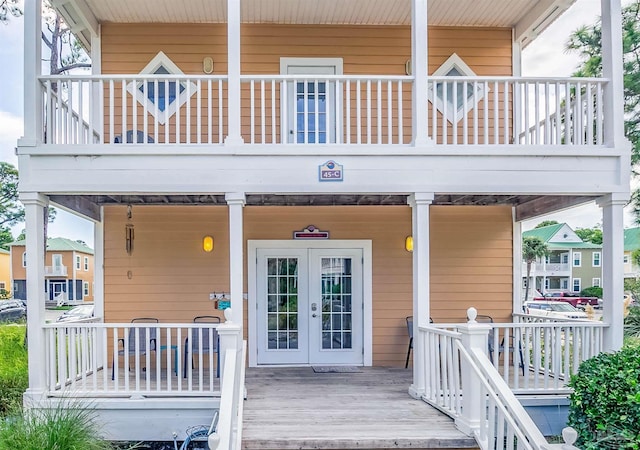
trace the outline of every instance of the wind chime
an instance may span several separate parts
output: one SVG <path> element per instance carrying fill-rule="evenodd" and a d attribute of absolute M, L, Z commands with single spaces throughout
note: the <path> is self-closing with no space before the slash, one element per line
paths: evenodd
<path fill-rule="evenodd" d="M 132 206 L 129 204 L 127 207 L 127 222 L 125 225 L 125 246 L 127 254 L 130 256 L 132 255 L 134 244 L 134 226 L 131 222 L 132 218 Z"/>

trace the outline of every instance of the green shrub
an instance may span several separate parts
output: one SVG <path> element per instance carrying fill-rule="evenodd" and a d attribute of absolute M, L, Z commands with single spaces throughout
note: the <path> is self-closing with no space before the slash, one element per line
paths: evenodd
<path fill-rule="evenodd" d="M 99 427 L 94 420 L 94 415 L 91 409 L 64 404 L 54 409 L 36 410 L 28 411 L 21 415 L 7 418 L 0 422 L 0 450 L 41 450 L 45 449 L 60 450 L 100 450 L 110 449 L 114 447 L 108 442 L 102 440 L 98 433 Z"/>
<path fill-rule="evenodd" d="M 570 407 L 568 424 L 578 431 L 578 447 L 585 450 L 608 449 L 640 449 L 640 346 L 628 345 L 617 353 L 603 353 L 582 363 L 577 374 L 572 377 L 569 384 L 573 389 L 570 399 Z"/>
<path fill-rule="evenodd" d="M 580 293 L 580 295 L 586 297 L 595 297 L 602 298 L 603 294 L 603 290 L 602 287 L 594 286 L 583 289 Z"/>
<path fill-rule="evenodd" d="M 0 417 L 4 416 L 13 410 L 20 407 L 22 403 L 22 396 L 28 386 L 28 367 L 27 352 L 24 347 L 25 325 L 5 325 L 0 327 Z"/>
<path fill-rule="evenodd" d="M 633 307 L 629 308 L 629 312 L 627 316 L 624 321 L 624 331 L 625 337 L 630 338 L 640 338 L 640 307 Z"/>

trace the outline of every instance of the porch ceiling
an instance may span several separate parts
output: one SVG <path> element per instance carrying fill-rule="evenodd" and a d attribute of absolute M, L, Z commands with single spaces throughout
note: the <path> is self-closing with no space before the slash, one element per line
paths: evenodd
<path fill-rule="evenodd" d="M 91 195 L 81 196 L 51 195 L 50 199 L 52 203 L 77 212 L 93 220 L 100 220 L 99 207 L 103 205 L 212 205 L 226 205 L 225 195 L 221 194 L 165 194 L 150 194 L 148 195 Z M 524 220 L 569 207 L 595 200 L 596 196 L 482 195 L 436 194 L 433 205 L 473 205 L 477 206 L 500 205 L 510 205 L 516 208 L 516 221 Z M 246 194 L 246 204 L 253 206 L 324 206 L 407 205 L 408 195 L 389 194 L 381 195 L 341 194 L 337 195 L 319 194 Z"/>
<path fill-rule="evenodd" d="M 411 23 L 411 0 L 241 0 L 242 18 L 243 23 L 382 25 L 407 25 Z M 97 30 L 97 24 L 105 22 L 136 23 L 225 23 L 227 13 L 227 0 L 212 0 L 204 2 L 200 0 L 92 0 L 54 0 L 54 4 L 76 31 L 86 28 Z M 430 25 L 455 26 L 507 27 L 516 29 L 516 39 L 526 42 L 543 29 L 570 6 L 576 0 L 512 0 L 508 1 L 482 0 L 428 0 L 428 17 Z"/>

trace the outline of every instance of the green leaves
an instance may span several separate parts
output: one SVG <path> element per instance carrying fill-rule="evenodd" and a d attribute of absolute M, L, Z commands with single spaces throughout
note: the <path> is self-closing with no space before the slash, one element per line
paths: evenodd
<path fill-rule="evenodd" d="M 603 353 L 582 363 L 577 374 L 572 377 L 569 384 L 573 389 L 570 399 L 569 425 L 575 428 L 579 435 L 578 446 L 585 449 L 627 449 L 636 450 L 640 449 L 640 346 L 627 346 L 617 353 Z"/>

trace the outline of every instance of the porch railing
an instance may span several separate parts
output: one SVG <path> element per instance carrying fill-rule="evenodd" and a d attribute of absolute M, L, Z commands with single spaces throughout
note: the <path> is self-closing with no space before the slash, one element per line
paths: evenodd
<path fill-rule="evenodd" d="M 72 392 L 76 396 L 130 396 L 134 395 L 157 396 L 219 396 L 220 389 L 218 345 L 216 330 L 219 324 L 203 323 L 175 324 L 155 323 L 54 323 L 44 325 L 46 357 L 46 387 L 49 395 L 56 396 L 67 395 Z"/>
<path fill-rule="evenodd" d="M 509 448 L 540 449 L 547 448 L 547 444 L 515 396 L 518 393 L 566 393 L 568 377 L 577 371 L 579 363 L 601 351 L 604 324 L 596 322 L 540 322 L 505 324 L 474 323 L 477 312 L 471 307 L 469 324 L 431 324 L 418 330 L 419 345 L 414 345 L 414 349 L 422 349 L 423 355 L 415 360 L 425 362 L 418 370 L 423 372 L 425 382 L 423 400 L 453 417 L 461 430 L 474 435 L 483 450 Z M 515 343 L 512 350 L 507 346 Z"/>
<path fill-rule="evenodd" d="M 40 77 L 44 109 L 44 127 L 41 138 L 45 144 L 83 145 L 121 143 L 145 145 L 170 144 L 222 144 L 228 132 L 228 116 L 228 76 L 164 75 L 59 75 Z M 434 145 L 485 145 L 500 146 L 519 145 L 558 146 L 562 145 L 603 146 L 604 140 L 604 112 L 606 80 L 593 78 L 455 77 L 428 77 L 428 97 L 423 105 L 426 109 L 426 130 Z M 412 102 L 413 76 L 353 75 L 241 75 L 241 135 L 247 145 L 290 144 L 356 145 L 409 145 L 412 140 Z"/>

